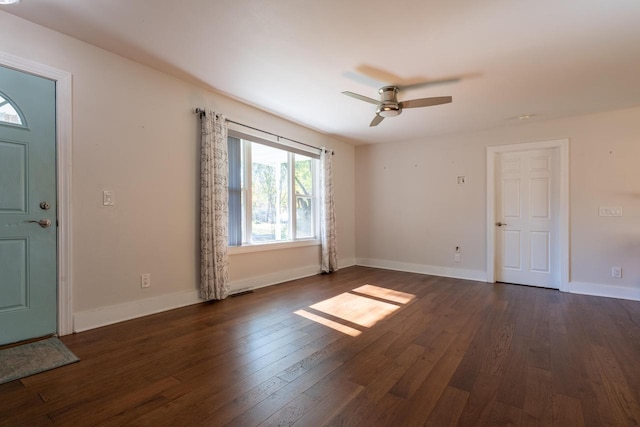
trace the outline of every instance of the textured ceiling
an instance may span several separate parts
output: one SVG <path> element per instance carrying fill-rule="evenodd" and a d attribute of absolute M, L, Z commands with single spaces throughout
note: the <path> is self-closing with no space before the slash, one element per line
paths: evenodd
<path fill-rule="evenodd" d="M 419 139 L 434 135 L 517 125 L 520 114 L 535 114 L 532 121 L 640 105 L 640 3 L 636 0 L 540 0 L 531 2 L 507 0 L 400 1 L 222 0 L 22 0 L 21 4 L 0 9 L 174 75 L 198 83 L 298 123 L 359 144 Z M 386 119 L 377 127 L 369 128 L 376 107 L 340 94 L 347 90 L 377 99 L 377 89 L 384 85 L 453 79 L 457 80 L 400 92 L 399 99 L 452 95 L 452 104 L 403 111 L 399 117 Z"/>

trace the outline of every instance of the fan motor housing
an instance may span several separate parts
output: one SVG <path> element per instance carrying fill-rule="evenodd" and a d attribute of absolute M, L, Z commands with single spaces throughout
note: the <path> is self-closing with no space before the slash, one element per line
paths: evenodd
<path fill-rule="evenodd" d="M 403 111 L 397 100 L 398 87 L 394 86 L 384 86 L 378 90 L 381 97 L 381 102 L 378 106 L 375 113 L 383 117 L 393 117 L 398 115 Z"/>

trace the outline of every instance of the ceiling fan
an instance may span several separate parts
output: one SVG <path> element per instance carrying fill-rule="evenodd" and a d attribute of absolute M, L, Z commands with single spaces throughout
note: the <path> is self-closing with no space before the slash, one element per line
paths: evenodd
<path fill-rule="evenodd" d="M 377 105 L 376 115 L 370 123 L 370 127 L 376 126 L 386 118 L 396 116 L 400 114 L 404 108 L 414 108 L 432 106 L 453 102 L 451 96 L 424 98 L 410 100 L 399 102 L 397 96 L 400 87 L 391 85 L 385 86 L 379 89 L 380 101 L 361 95 L 347 91 L 342 92 L 343 94 L 362 101 Z"/>

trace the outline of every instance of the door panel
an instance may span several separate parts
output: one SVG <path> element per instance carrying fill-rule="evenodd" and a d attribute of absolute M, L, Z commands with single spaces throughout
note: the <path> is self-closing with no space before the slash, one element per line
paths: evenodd
<path fill-rule="evenodd" d="M 530 233 L 531 238 L 530 240 L 531 246 L 530 253 L 534 255 L 531 256 L 531 270 L 536 272 L 549 273 L 550 271 L 550 254 L 551 250 L 550 245 L 550 233 L 542 231 L 534 231 Z"/>
<path fill-rule="evenodd" d="M 55 82 L 0 66 L 0 345 L 54 333 L 57 329 L 56 218 L 55 133 Z M 33 221 L 50 220 L 50 226 L 42 227 Z M 40 202 L 48 202 L 49 209 L 40 208 Z"/>
<path fill-rule="evenodd" d="M 530 197 L 531 201 L 530 206 L 530 214 L 532 218 L 541 219 L 550 219 L 550 183 L 548 178 L 534 178 L 530 180 Z"/>
<path fill-rule="evenodd" d="M 504 230 L 503 236 L 504 258 L 503 267 L 507 269 L 517 270 L 521 270 L 521 240 L 519 231 L 511 230 Z"/>
<path fill-rule="evenodd" d="M 3 184 L 0 187 L 0 213 L 26 213 L 27 199 L 26 182 L 27 184 L 27 145 L 23 143 L 0 140 L 0 182 Z"/>
<path fill-rule="evenodd" d="M 520 218 L 521 214 L 520 210 L 521 206 L 521 183 L 519 179 L 506 179 L 503 183 L 503 190 L 504 194 L 502 211 L 505 218 Z"/>
<path fill-rule="evenodd" d="M 0 286 L 0 292 L 1 310 L 13 310 L 26 308 L 28 291 L 27 282 L 27 271 L 26 267 L 27 263 L 28 246 L 27 239 L 4 239 L 0 240 L 0 260 L 12 260 L 11 264 L 4 265 L 2 261 L 2 281 L 7 285 Z"/>
<path fill-rule="evenodd" d="M 498 156 L 496 164 L 496 281 L 559 288 L 558 246 L 558 236 L 559 184 L 558 180 L 559 154 L 557 149 L 527 151 L 503 153 Z"/>

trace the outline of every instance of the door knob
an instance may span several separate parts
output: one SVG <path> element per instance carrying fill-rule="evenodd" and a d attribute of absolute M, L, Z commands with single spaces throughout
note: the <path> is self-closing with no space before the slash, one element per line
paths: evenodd
<path fill-rule="evenodd" d="M 43 219 L 39 220 L 32 220 L 26 221 L 24 222 L 31 223 L 36 223 L 40 225 L 40 227 L 45 228 L 49 228 L 47 227 L 51 226 L 51 220 L 47 219 Z"/>
<path fill-rule="evenodd" d="M 505 223 L 503 223 L 499 221 L 500 222 L 496 222 L 496 226 L 500 227 L 509 225 Z"/>

